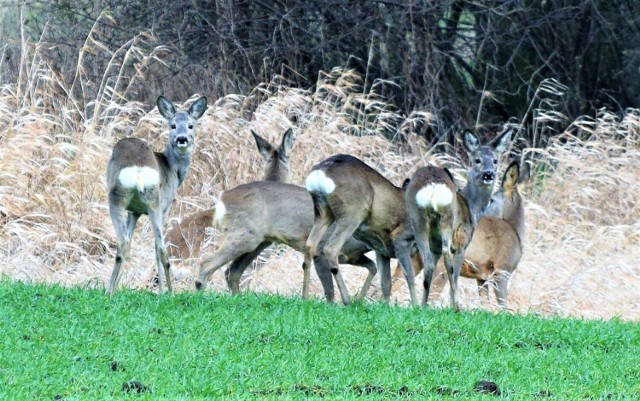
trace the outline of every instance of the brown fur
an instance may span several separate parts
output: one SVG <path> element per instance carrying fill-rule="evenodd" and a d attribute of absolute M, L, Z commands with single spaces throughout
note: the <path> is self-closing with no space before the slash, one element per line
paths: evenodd
<path fill-rule="evenodd" d="M 465 252 L 465 258 L 459 276 L 477 280 L 480 292 L 489 297 L 488 285 L 493 285 L 498 303 L 503 308 L 507 308 L 507 286 L 510 276 L 517 267 L 522 256 L 522 239 L 524 235 L 524 216 L 522 199 L 517 186 L 520 175 L 517 163 L 512 163 L 505 173 L 501 188 L 493 198 L 504 199 L 500 209 L 493 211 L 499 216 L 486 216 L 481 218 L 473 233 L 472 239 Z M 430 299 L 438 298 L 446 281 L 445 265 L 441 262 L 437 265 L 432 285 L 433 290 Z M 401 272 L 398 268 L 394 274 L 394 278 L 401 276 Z M 422 270 L 418 268 L 416 275 Z"/>
<path fill-rule="evenodd" d="M 389 300 L 391 287 L 390 266 L 390 258 L 397 258 L 407 274 L 412 300 L 416 301 L 411 258 L 412 231 L 407 219 L 406 210 L 403 206 L 404 202 L 404 190 L 394 185 L 372 168 L 357 158 L 347 155 L 335 155 L 316 165 L 307 178 L 307 187 L 312 193 L 316 220 L 306 245 L 305 264 L 310 264 L 312 258 L 318 256 L 325 258 L 339 288 L 343 303 L 348 304 L 351 300 L 338 266 L 338 254 L 344 243 L 354 236 L 376 251 L 378 268 L 381 272 L 381 285 L 384 300 Z M 313 177 L 319 177 L 321 171 L 336 188 L 328 193 L 326 189 L 312 187 Z M 318 275 L 327 274 L 323 267 L 316 264 Z M 331 285 L 329 289 L 325 286 L 325 292 L 333 290 L 333 281 L 328 281 L 322 285 Z"/>
<path fill-rule="evenodd" d="M 425 269 L 423 305 L 426 304 L 431 286 L 433 272 L 436 264 L 442 256 L 445 264 L 451 289 L 451 304 L 454 309 L 460 309 L 456 300 L 457 285 L 464 254 L 473 232 L 473 220 L 466 199 L 457 192 L 457 188 L 451 176 L 447 170 L 433 166 L 426 166 L 417 170 L 412 177 L 406 191 L 406 204 L 408 216 L 413 229 L 416 245 L 422 258 L 422 265 Z M 420 192 L 435 185 L 446 186 L 439 191 L 448 191 L 451 196 L 451 202 L 446 205 L 418 204 L 417 197 Z"/>
<path fill-rule="evenodd" d="M 169 257 L 183 260 L 200 257 L 202 246 L 206 238 L 206 229 L 212 226 L 215 209 L 211 208 L 193 213 L 185 217 L 178 223 L 173 225 L 166 234 L 167 249 Z M 277 148 L 273 147 L 268 141 L 253 131 L 251 131 L 264 162 L 263 169 L 263 180 L 269 181 L 288 182 L 290 177 L 289 158 L 294 139 L 293 130 L 289 129 L 282 134 L 281 145 Z"/>

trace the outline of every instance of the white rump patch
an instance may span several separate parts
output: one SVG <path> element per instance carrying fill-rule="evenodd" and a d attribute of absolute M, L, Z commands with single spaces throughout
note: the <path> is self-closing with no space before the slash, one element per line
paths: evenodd
<path fill-rule="evenodd" d="M 320 170 L 314 170 L 306 177 L 305 185 L 308 191 L 314 193 L 318 193 L 329 194 L 333 192 L 336 186 L 334 181 L 326 175 L 324 171 Z"/>
<path fill-rule="evenodd" d="M 142 167 L 136 166 L 131 166 L 122 169 L 119 174 L 118 178 L 122 186 L 126 188 L 136 188 L 140 191 L 142 191 L 146 188 L 155 187 L 159 185 L 160 181 L 160 175 L 157 170 L 146 166 Z"/>
<path fill-rule="evenodd" d="M 216 224 L 220 224 L 227 211 L 226 207 L 221 199 L 215 204 L 215 210 L 214 217 Z"/>
<path fill-rule="evenodd" d="M 424 208 L 430 207 L 433 210 L 437 211 L 452 204 L 454 195 L 447 185 L 439 183 L 435 184 L 429 184 L 418 191 L 416 195 L 416 201 L 419 207 Z"/>

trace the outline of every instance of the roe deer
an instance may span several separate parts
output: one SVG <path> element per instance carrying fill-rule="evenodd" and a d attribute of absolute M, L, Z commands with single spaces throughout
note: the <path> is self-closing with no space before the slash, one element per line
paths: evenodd
<path fill-rule="evenodd" d="M 463 277 L 476 279 L 481 295 L 489 296 L 488 285 L 492 284 L 499 307 L 507 309 L 507 289 L 509 278 L 517 267 L 522 256 L 522 241 L 525 235 L 523 202 L 516 184 L 527 179 L 527 173 L 521 173 L 517 162 L 512 162 L 505 172 L 500 189 L 492 198 L 487 210 L 487 214 L 480 220 L 474 231 L 471 241 L 466 250 L 465 257 L 460 274 Z M 436 295 L 441 291 L 445 280 L 442 270 L 443 266 L 439 264 L 436 269 L 436 274 L 432 286 Z"/>
<path fill-rule="evenodd" d="M 467 183 L 462 192 L 470 211 L 472 219 L 473 227 L 485 212 L 491 198 L 499 161 L 502 154 L 506 151 L 513 133 L 513 128 L 507 128 L 494 139 L 488 143 L 483 145 L 475 134 L 469 130 L 463 131 L 463 144 L 470 162 L 470 165 L 467 171 Z M 399 277 L 400 273 L 400 269 L 395 269 L 394 278 Z M 406 187 L 411 183 L 405 182 Z"/>
<path fill-rule="evenodd" d="M 345 243 L 354 237 L 376 251 L 377 265 L 381 272 L 381 287 L 384 299 L 388 302 L 391 288 L 390 258 L 397 258 L 406 273 L 413 304 L 416 303 L 411 262 L 411 249 L 413 241 L 413 233 L 407 221 L 406 211 L 404 207 L 404 190 L 394 185 L 374 169 L 356 157 L 342 154 L 330 157 L 313 168 L 306 179 L 305 184 L 313 199 L 315 221 L 306 244 L 305 265 L 309 266 L 313 257 L 316 262 L 318 256 L 327 262 L 321 265 L 316 264 L 316 270 L 319 276 L 331 273 L 335 278 L 344 304 L 349 304 L 351 300 L 338 266 L 338 256 Z M 333 289 L 333 282 L 329 280 L 326 285 Z"/>
<path fill-rule="evenodd" d="M 257 147 L 264 160 L 264 174 L 262 180 L 269 181 L 288 182 L 290 177 L 290 152 L 294 142 L 293 130 L 290 128 L 283 134 L 280 146 L 276 149 L 266 140 L 252 130 L 250 131 L 256 142 Z"/>
<path fill-rule="evenodd" d="M 165 153 L 154 152 L 146 141 L 135 138 L 126 138 L 121 140 L 114 146 L 107 170 L 107 179 L 110 214 L 117 238 L 117 248 L 115 262 L 107 291 L 110 295 L 116 286 L 123 260 L 129 256 L 131 239 L 138 219 L 143 214 L 147 214 L 151 222 L 154 234 L 159 282 L 159 293 L 163 292 L 163 280 L 166 280 L 168 293 L 172 291 L 167 254 L 164 247 L 163 228 L 164 221 L 178 188 L 187 176 L 195 143 L 195 135 L 196 121 L 206 112 L 207 102 L 206 97 L 201 97 L 193 103 L 187 112 L 177 112 L 175 106 L 168 100 L 160 95 L 157 101 L 157 106 L 160 113 L 168 122 L 170 129 Z"/>
<path fill-rule="evenodd" d="M 225 275 L 230 291 L 234 294 L 239 293 L 239 281 L 244 270 L 259 253 L 272 243 L 282 243 L 302 252 L 314 222 L 313 202 L 310 195 L 304 187 L 277 182 L 259 181 L 241 185 L 222 194 L 215 206 L 214 224 L 218 226 L 222 236 L 217 252 L 202 262 L 195 289 L 203 289 L 209 276 L 227 263 L 232 262 Z M 354 239 L 349 239 L 340 252 L 340 262 L 365 267 L 370 272 L 360 293 L 364 296 L 376 271 L 376 264 L 363 254 L 370 250 L 366 245 Z M 325 296 L 328 301 L 333 301 L 332 280 L 331 275 L 322 274 L 325 270 L 321 270 L 318 274 L 325 290 Z M 304 276 L 302 296 L 307 299 L 309 287 L 309 264 L 303 264 Z M 324 265 L 325 261 L 321 258 L 315 258 L 316 264 Z"/>
<path fill-rule="evenodd" d="M 206 236 L 206 228 L 212 226 L 214 212 L 214 208 L 191 213 L 169 229 L 166 236 L 169 257 L 178 258 L 184 260 L 194 256 L 200 255 L 201 248 Z M 292 129 L 288 129 L 282 136 L 281 145 L 275 149 L 268 141 L 253 131 L 251 131 L 259 151 L 263 158 L 264 166 L 263 180 L 270 181 L 288 182 L 290 174 L 290 154 L 295 139 Z"/>
<path fill-rule="evenodd" d="M 486 145 L 482 145 L 476 135 L 469 130 L 465 130 L 463 134 L 463 143 L 469 159 L 470 167 L 468 170 L 467 183 L 463 191 L 463 194 L 469 205 L 470 210 L 472 214 L 475 225 L 484 214 L 492 196 L 497 170 L 501 156 L 506 151 L 513 133 L 513 128 L 507 128 L 492 141 Z"/>
<path fill-rule="evenodd" d="M 406 203 L 408 218 L 412 226 L 416 245 L 421 256 L 424 269 L 424 292 L 422 304 L 426 305 L 428 298 L 434 269 L 437 262 L 443 256 L 451 291 L 451 305 L 455 310 L 459 310 L 456 295 L 458 279 L 466 248 L 470 241 L 473 233 L 473 221 L 469 207 L 466 200 L 458 191 L 452 176 L 448 170 L 433 166 L 426 166 L 417 170 L 412 176 L 406 190 Z"/>
<path fill-rule="evenodd" d="M 343 242 L 353 235 L 377 252 L 377 267 L 381 270 L 381 287 L 384 299 L 388 301 L 391 291 L 390 258 L 397 258 L 405 274 L 413 306 L 417 303 L 411 257 L 411 250 L 414 239 L 413 230 L 407 218 L 404 189 L 394 185 L 372 168 L 353 156 L 336 155 L 313 167 L 306 180 L 306 185 L 313 198 L 316 221 L 307 243 L 305 263 L 310 263 L 311 258 L 319 252 L 329 260 L 331 271 L 340 290 L 343 302 L 349 303 L 350 299 L 336 261 L 335 257 Z M 491 196 L 499 154 L 505 151 L 513 131 L 508 128 L 489 144 L 481 145 L 476 135 L 469 131 L 464 132 L 464 145 L 473 164 L 464 197 L 475 202 L 470 212 L 479 216 L 484 210 Z M 327 234 L 327 228 L 334 223 L 336 228 Z M 323 249 L 318 248 L 320 241 L 326 241 Z"/>

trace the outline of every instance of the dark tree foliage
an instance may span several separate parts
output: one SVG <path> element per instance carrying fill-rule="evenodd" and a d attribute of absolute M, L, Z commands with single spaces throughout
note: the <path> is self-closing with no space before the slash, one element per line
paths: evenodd
<path fill-rule="evenodd" d="M 386 97 L 401 111 L 426 110 L 434 116 L 432 127 L 437 133 L 482 123 L 502 123 L 512 117 L 526 122 L 530 115 L 526 115 L 540 82 L 550 77 L 569 87 L 559 110 L 571 118 L 605 106 L 616 110 L 639 105 L 640 2 L 629 0 L 412 0 L 347 1 L 329 0 L 226 0 L 204 1 L 180 0 L 72 0 L 41 1 L 26 1 L 31 13 L 26 25 L 33 36 L 39 38 L 46 24 L 44 39 L 56 45 L 52 54 L 63 72 L 67 70 L 101 12 L 107 9 L 114 20 L 98 20 L 107 34 L 100 39 L 115 48 L 142 31 L 149 31 L 158 43 L 174 48 L 169 64 L 149 72 L 151 84 L 137 91 L 138 100 L 147 101 L 161 92 L 183 96 L 197 91 L 214 97 L 230 93 L 246 93 L 257 84 L 269 80 L 275 74 L 281 74 L 290 82 L 305 87 L 313 85 L 320 71 L 342 66 L 357 69 L 366 79 L 365 88 L 377 83 Z M 97 59 L 96 64 L 108 62 Z"/>

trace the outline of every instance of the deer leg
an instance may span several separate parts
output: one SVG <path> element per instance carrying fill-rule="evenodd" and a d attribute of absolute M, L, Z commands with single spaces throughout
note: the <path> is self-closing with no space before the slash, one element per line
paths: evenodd
<path fill-rule="evenodd" d="M 327 259 L 325 255 L 319 254 L 313 257 L 316 273 L 320 280 L 323 287 L 325 298 L 330 303 L 334 302 L 334 287 L 333 278 L 332 274 L 330 270 L 330 264 Z"/>
<path fill-rule="evenodd" d="M 501 273 L 494 274 L 494 281 L 495 285 L 494 290 L 499 306 L 504 310 L 508 309 L 507 308 L 507 291 L 508 289 L 509 273 Z"/>
<path fill-rule="evenodd" d="M 310 262 L 307 262 L 308 257 L 305 251 L 304 260 L 302 265 L 303 273 L 303 280 L 302 295 L 303 299 L 308 299 L 309 295 L 310 281 Z"/>
<path fill-rule="evenodd" d="M 398 291 L 400 286 L 400 282 L 399 279 L 404 275 L 402 266 L 398 263 L 396 266 L 391 278 L 392 280 L 392 284 L 391 293 Z M 416 271 L 416 275 L 418 274 Z"/>
<path fill-rule="evenodd" d="M 233 295 L 239 294 L 240 290 L 239 285 L 241 277 L 247 267 L 259 254 L 271 244 L 271 242 L 262 242 L 254 251 L 244 254 L 233 261 L 230 266 L 225 272 L 225 276 L 229 289 Z"/>
<path fill-rule="evenodd" d="M 303 266 L 304 277 L 303 282 L 303 293 L 302 295 L 304 299 L 308 298 L 310 275 L 310 268 L 313 258 L 317 255 L 318 247 L 326 233 L 333 220 L 333 217 L 330 212 L 325 200 L 312 194 L 312 196 L 314 203 L 314 213 L 315 217 L 314 224 L 308 237 L 306 242 Z"/>
<path fill-rule="evenodd" d="M 453 253 L 449 251 L 444 253 L 445 265 L 446 269 L 449 280 L 450 288 L 450 296 L 452 308 L 456 311 L 459 311 L 460 309 L 456 299 L 456 295 L 460 270 L 464 259 L 464 252 L 458 251 Z"/>
<path fill-rule="evenodd" d="M 198 277 L 195 282 L 195 286 L 197 290 L 203 290 L 208 277 L 220 268 L 230 262 L 239 258 L 245 254 L 251 253 L 257 249 L 261 243 L 257 241 L 251 241 L 249 242 L 245 239 L 239 237 L 236 239 L 224 241 L 214 255 L 204 259 L 200 265 L 200 271 Z"/>
<path fill-rule="evenodd" d="M 414 274 L 414 278 L 421 273 L 424 267 L 422 263 L 422 258 L 421 254 L 417 251 L 417 246 L 412 246 L 410 251 L 411 263 L 413 267 Z M 398 290 L 400 285 L 398 278 L 403 277 L 406 279 L 402 265 L 398 263 L 394 272 L 392 276 L 392 287 L 391 291 L 392 293 Z"/>
<path fill-rule="evenodd" d="M 425 234 L 419 230 L 415 230 L 415 243 L 422 258 L 423 272 L 423 287 L 424 287 L 422 303 L 423 307 L 427 305 L 430 290 L 432 283 L 433 274 L 435 267 L 435 262 L 439 259 L 439 255 L 435 255 L 430 248 L 429 240 Z"/>
<path fill-rule="evenodd" d="M 431 284 L 428 301 L 432 301 L 440 298 L 441 295 L 447 280 L 447 274 L 444 267 L 444 262 L 441 258 L 439 262 L 440 263 L 436 263 L 435 271 L 432 277 Z"/>
<path fill-rule="evenodd" d="M 139 216 L 131 213 L 127 213 L 124 208 L 121 208 L 115 205 L 112 207 L 110 202 L 110 213 L 117 240 L 116 256 L 114 265 L 107 290 L 107 294 L 112 294 L 118 282 L 121 268 L 124 259 L 128 258 L 130 251 L 130 245 L 132 234 Z"/>
<path fill-rule="evenodd" d="M 396 238 L 394 241 L 394 245 L 396 256 L 403 269 L 409 290 L 412 304 L 413 306 L 417 306 L 417 296 L 415 288 L 415 280 L 413 267 L 410 254 L 412 245 L 414 238 L 410 235 L 405 235 L 405 238 Z"/>
<path fill-rule="evenodd" d="M 478 288 L 478 293 L 481 298 L 485 296 L 488 300 L 490 298 L 489 293 L 487 281 L 482 279 L 476 279 L 477 284 Z"/>
<path fill-rule="evenodd" d="M 164 284 L 166 281 L 167 292 L 172 294 L 172 287 L 170 275 L 170 265 L 164 243 L 163 226 L 163 214 L 154 212 L 149 209 L 149 217 L 151 221 L 154 234 L 156 255 L 156 261 L 158 272 L 159 283 L 158 290 L 159 294 L 163 293 Z"/>
<path fill-rule="evenodd" d="M 330 268 L 331 273 L 333 274 L 340 292 L 343 303 L 347 305 L 351 303 L 351 299 L 338 265 L 338 256 L 346 241 L 351 238 L 362 221 L 358 216 L 352 215 L 344 215 L 341 219 L 336 220 L 334 229 L 324 245 L 322 252 L 327 258 Z"/>
<path fill-rule="evenodd" d="M 368 274 L 362 287 L 358 293 L 356 297 L 357 300 L 363 299 L 371 285 L 374 278 L 377 273 L 377 267 L 375 263 L 369 258 L 363 254 L 356 260 L 346 260 L 343 262 L 349 264 L 366 268 L 368 270 Z"/>
<path fill-rule="evenodd" d="M 376 252 L 376 259 L 378 268 L 380 272 L 381 290 L 384 301 L 388 303 L 390 298 L 391 290 L 391 279 L 390 262 L 390 258 L 385 256 L 378 252 Z"/>
<path fill-rule="evenodd" d="M 130 247 L 134 231 L 138 220 L 141 215 L 133 213 L 128 211 L 127 215 L 126 232 L 126 239 L 125 247 L 123 250 L 123 258 L 127 261 L 130 257 Z"/>

